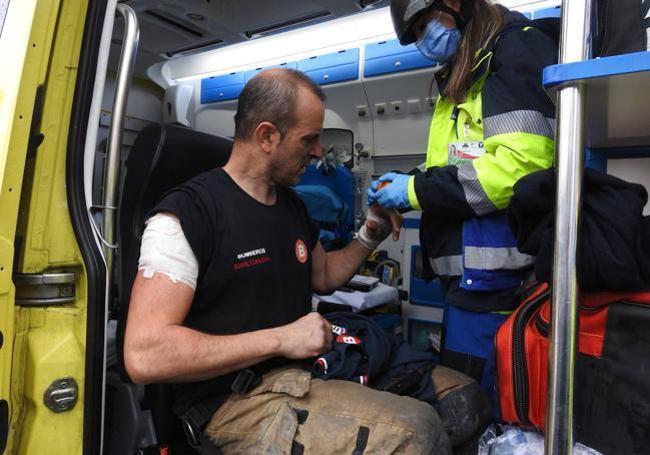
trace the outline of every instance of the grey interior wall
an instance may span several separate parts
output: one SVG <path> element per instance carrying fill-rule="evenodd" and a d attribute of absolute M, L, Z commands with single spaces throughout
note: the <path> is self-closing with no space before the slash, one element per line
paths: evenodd
<path fill-rule="evenodd" d="M 200 106 L 195 113 L 195 123 L 192 128 L 200 131 L 221 136 L 230 137 L 234 135 L 234 117 L 237 105 L 236 101 L 225 101 L 227 102 L 216 103 L 212 105 Z"/>
<path fill-rule="evenodd" d="M 131 146 L 138 132 L 143 128 L 150 123 L 160 123 L 162 115 L 161 107 L 164 91 L 150 82 L 134 79 L 130 87 L 129 91 L 123 137 L 123 145 L 126 151 Z M 115 84 L 114 75 L 107 78 L 102 101 L 102 110 L 100 120 L 100 127 L 98 137 L 98 143 L 107 137 L 111 117 Z"/>
<path fill-rule="evenodd" d="M 366 92 L 371 114 L 374 121 L 375 157 L 389 157 L 409 155 L 420 155 L 426 152 L 426 145 L 428 128 L 431 120 L 432 110 L 431 95 L 435 101 L 438 92 L 434 87 L 432 95 L 429 91 L 433 75 L 432 68 L 399 74 L 393 74 L 367 79 L 362 82 Z"/>
<path fill-rule="evenodd" d="M 139 131 L 151 123 L 160 123 L 162 116 L 162 100 L 164 92 L 157 86 L 150 82 L 134 79 L 130 87 L 124 124 L 122 148 L 122 157 L 125 158 L 131 147 Z M 98 148 L 95 161 L 93 180 L 93 203 L 98 204 L 101 198 L 100 187 L 103 177 L 103 164 L 109 125 L 111 120 L 115 81 L 114 75 L 107 77 L 102 100 L 102 106 L 97 140 Z"/>

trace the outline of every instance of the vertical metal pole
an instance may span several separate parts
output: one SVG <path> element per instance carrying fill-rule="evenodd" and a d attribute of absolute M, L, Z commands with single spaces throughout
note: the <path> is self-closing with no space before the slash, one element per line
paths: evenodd
<path fill-rule="evenodd" d="M 102 203 L 104 210 L 102 232 L 105 242 L 105 254 L 108 286 L 112 285 L 113 270 L 117 196 L 117 186 L 119 182 L 123 128 L 130 85 L 139 39 L 139 30 L 136 13 L 128 6 L 123 4 L 117 4 L 117 11 L 124 17 L 125 27 L 123 45 L 119 63 L 113 102 L 113 109 L 108 134 L 107 149 L 104 173 Z"/>
<path fill-rule="evenodd" d="M 102 230 L 106 267 L 106 284 L 104 324 L 108 328 L 108 321 L 109 309 L 112 304 L 114 277 L 115 236 L 119 175 L 120 171 L 123 128 L 126 112 L 128 96 L 139 40 L 139 27 L 136 14 L 131 7 L 123 4 L 117 4 L 116 9 L 123 17 L 125 22 L 123 43 L 116 80 L 111 121 L 109 128 L 104 173 L 102 201 L 103 210 Z M 101 426 L 102 432 L 100 455 L 104 450 L 103 440 L 105 421 L 107 353 L 107 337 L 104 337 L 102 408 Z"/>
<path fill-rule="evenodd" d="M 558 93 L 557 106 L 556 162 L 557 174 L 557 189 L 551 335 L 549 357 L 549 376 L 546 425 L 545 454 L 550 455 L 571 454 L 573 443 L 573 405 L 574 365 L 576 349 L 577 304 L 576 254 L 583 168 L 584 138 L 583 88 L 581 83 L 572 83 L 561 88 Z M 562 26 L 560 60 L 562 64 L 585 60 L 589 57 L 590 0 L 562 0 Z"/>

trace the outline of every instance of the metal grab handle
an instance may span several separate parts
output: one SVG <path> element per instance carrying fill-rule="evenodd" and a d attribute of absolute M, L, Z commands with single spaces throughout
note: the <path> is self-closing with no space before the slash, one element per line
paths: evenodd
<path fill-rule="evenodd" d="M 547 401 L 545 453 L 555 455 L 571 454 L 573 443 L 573 409 L 574 367 L 576 355 L 577 301 L 576 255 L 578 236 L 578 224 L 582 185 L 584 144 L 584 89 L 581 82 L 563 86 L 558 92 L 557 109 L 556 163 L 557 175 L 557 187 L 552 305 L 552 319 L 549 352 L 549 379 Z M 560 64 L 586 60 L 589 56 L 590 0 L 562 0 L 562 29 L 560 51 Z"/>
<path fill-rule="evenodd" d="M 139 28 L 136 14 L 129 6 L 122 4 L 117 4 L 117 10 L 125 19 L 125 29 L 122 49 L 119 64 L 113 102 L 113 111 L 109 128 L 105 168 L 104 169 L 104 185 L 102 197 L 102 207 L 117 207 L 117 189 L 120 167 L 123 129 L 129 90 L 139 39 Z M 114 248 L 109 247 L 115 243 L 115 232 L 116 214 L 114 210 L 105 210 L 103 215 L 102 230 L 106 262 L 107 278 L 112 281 L 114 254 Z"/>

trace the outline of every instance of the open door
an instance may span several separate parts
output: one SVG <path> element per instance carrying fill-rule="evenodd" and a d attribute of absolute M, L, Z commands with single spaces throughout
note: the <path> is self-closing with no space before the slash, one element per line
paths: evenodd
<path fill-rule="evenodd" d="M 84 449 L 84 419 L 86 391 L 93 388 L 87 386 L 86 360 L 88 300 L 86 271 L 71 222 L 66 181 L 66 149 L 71 130 L 71 115 L 77 80 L 77 73 L 88 2 L 83 0 L 6 0 L 0 3 L 0 54 L 3 60 L 0 75 L 0 453 L 81 453 Z"/>

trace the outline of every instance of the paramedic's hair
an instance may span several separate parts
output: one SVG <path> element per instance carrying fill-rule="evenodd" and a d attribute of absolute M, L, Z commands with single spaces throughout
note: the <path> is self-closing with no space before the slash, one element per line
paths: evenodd
<path fill-rule="evenodd" d="M 239 96 L 237 111 L 235 117 L 235 139 L 248 139 L 259 124 L 265 121 L 273 123 L 279 130 L 282 136 L 297 122 L 294 116 L 295 102 L 300 85 L 309 90 L 321 100 L 325 102 L 325 95 L 322 89 L 302 72 L 290 69 L 276 69 L 260 73 L 248 82 Z"/>
<path fill-rule="evenodd" d="M 500 32 L 503 23 L 501 6 L 493 4 L 486 0 L 475 0 L 470 5 L 471 11 L 469 20 L 462 33 L 462 38 L 458 49 L 451 63 L 451 72 L 448 67 L 443 71 L 447 72 L 447 82 L 442 94 L 456 104 L 464 102 L 471 84 L 471 70 L 476 63 L 475 56 L 478 51 L 488 44 L 490 40 Z"/>

